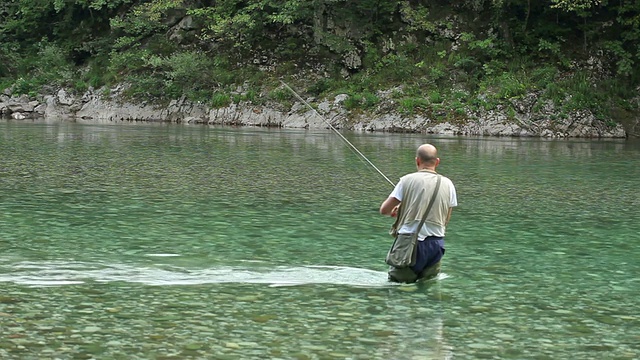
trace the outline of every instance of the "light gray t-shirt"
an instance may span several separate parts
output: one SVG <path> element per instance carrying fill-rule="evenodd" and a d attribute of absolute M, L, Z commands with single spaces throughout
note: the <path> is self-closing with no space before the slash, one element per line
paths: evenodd
<path fill-rule="evenodd" d="M 434 208 L 436 208 L 438 202 L 447 201 L 447 208 L 458 206 L 456 191 L 454 186 L 450 179 L 443 176 L 442 177 L 439 194 L 442 197 L 448 197 L 448 199 L 440 199 L 434 203 Z M 440 219 L 439 223 L 432 221 L 426 221 L 420 231 L 418 238 L 421 240 L 428 236 L 433 236 L 444 237 L 446 228 L 444 223 L 444 219 Z M 417 175 L 414 173 L 402 177 L 389 196 L 393 197 L 402 202 L 403 200 L 403 186 L 406 180 L 411 177 L 429 175 L 427 174 L 423 174 Z M 420 219 L 414 220 L 408 219 L 405 224 L 401 225 L 397 233 L 412 233 L 420 223 Z M 434 212 L 433 208 L 428 218 L 431 218 Z"/>

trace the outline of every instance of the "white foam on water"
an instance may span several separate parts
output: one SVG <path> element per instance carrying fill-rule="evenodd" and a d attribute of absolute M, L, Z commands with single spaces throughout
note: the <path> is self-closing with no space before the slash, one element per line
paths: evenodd
<path fill-rule="evenodd" d="M 22 284 L 26 285 L 37 286 L 52 286 L 73 285 L 82 284 L 86 282 L 82 281 L 70 281 L 58 280 L 60 281 L 52 280 L 27 280 Z"/>
<path fill-rule="evenodd" d="M 433 279 L 436 280 L 442 280 L 446 279 L 450 277 L 451 276 L 445 273 L 441 272 Z"/>
<path fill-rule="evenodd" d="M 388 282 L 386 272 L 362 268 L 339 266 L 271 266 L 263 265 L 227 266 L 199 269 L 193 269 L 164 265 L 140 266 L 121 264 L 58 261 L 40 262 L 30 262 L 24 261 L 10 264 L 0 264 L 0 270 L 4 269 L 9 271 L 0 271 L 0 281 L 33 286 L 57 286 L 79 284 L 87 282 L 122 282 L 161 286 L 190 285 L 226 283 L 242 283 L 265 284 L 271 286 L 293 286 L 309 284 L 327 284 L 366 287 L 380 287 L 397 285 Z"/>
<path fill-rule="evenodd" d="M 154 257 L 178 257 L 182 255 L 177 254 L 168 254 L 160 253 L 158 254 L 145 254 L 145 256 Z"/>

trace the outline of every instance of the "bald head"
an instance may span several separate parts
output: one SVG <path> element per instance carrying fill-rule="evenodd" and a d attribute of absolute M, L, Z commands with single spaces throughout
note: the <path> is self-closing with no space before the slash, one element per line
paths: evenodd
<path fill-rule="evenodd" d="M 438 159 L 437 154 L 437 150 L 434 145 L 428 144 L 424 144 L 419 146 L 416 153 L 416 158 L 421 164 L 426 165 L 433 166 L 437 165 Z"/>

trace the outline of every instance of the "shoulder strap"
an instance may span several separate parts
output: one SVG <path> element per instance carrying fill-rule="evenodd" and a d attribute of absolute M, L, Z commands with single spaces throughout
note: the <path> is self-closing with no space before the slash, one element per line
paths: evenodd
<path fill-rule="evenodd" d="M 429 203 L 424 215 L 423 216 L 420 223 L 417 228 L 416 233 L 420 234 L 419 233 L 429 213 L 438 194 L 442 176 L 438 174 L 437 176 L 437 180 L 433 195 L 432 196 Z"/>

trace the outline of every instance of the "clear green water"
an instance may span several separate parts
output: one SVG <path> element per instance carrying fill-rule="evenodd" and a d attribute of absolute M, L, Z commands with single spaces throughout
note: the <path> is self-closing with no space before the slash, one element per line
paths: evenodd
<path fill-rule="evenodd" d="M 344 134 L 393 181 L 413 168 L 413 151 L 418 144 L 430 141 L 438 146 L 442 160 L 439 171 L 456 182 L 460 204 L 449 227 L 443 273 L 437 280 L 418 285 L 400 286 L 387 283 L 383 258 L 392 240 L 385 234 L 392 221 L 376 213 L 392 187 L 331 132 L 143 124 L 31 123 L 0 121 L 0 358 L 7 359 L 635 359 L 640 357 L 640 258 L 638 223 L 640 151 L 639 142 L 435 137 L 411 134 Z"/>

